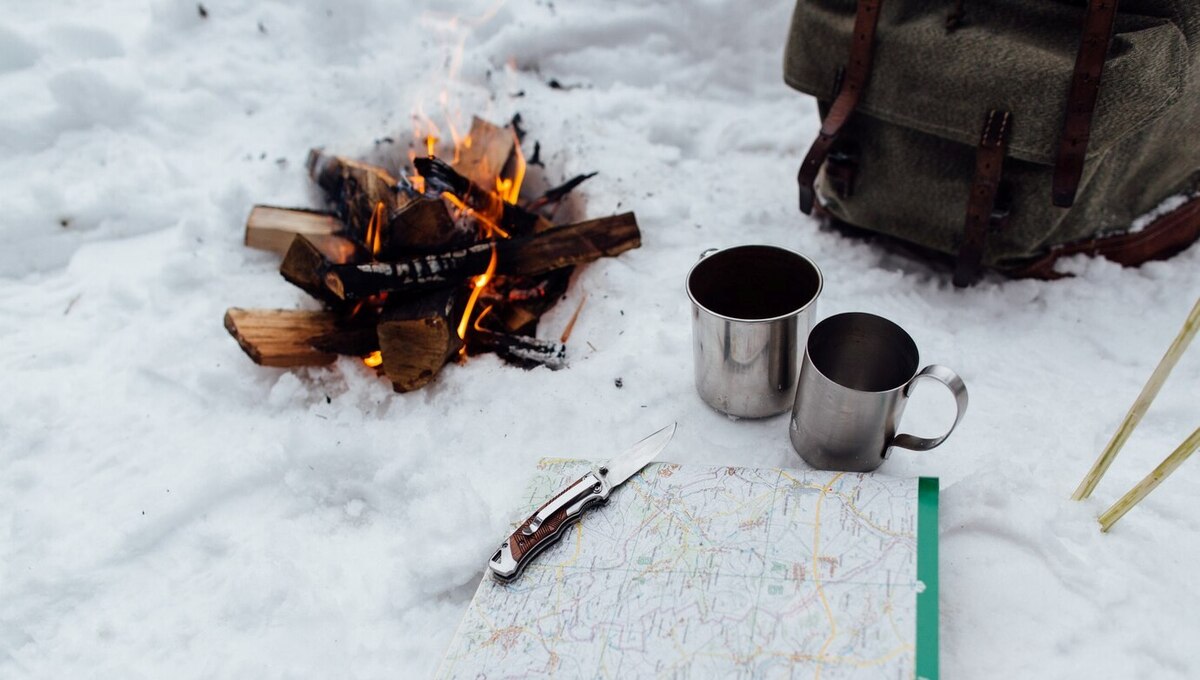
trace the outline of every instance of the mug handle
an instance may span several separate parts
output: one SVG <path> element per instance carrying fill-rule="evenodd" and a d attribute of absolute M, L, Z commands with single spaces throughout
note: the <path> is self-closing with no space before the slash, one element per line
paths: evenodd
<path fill-rule="evenodd" d="M 962 419 L 968 404 L 968 394 L 964 382 L 953 370 L 941 365 L 929 365 L 923 369 L 909 382 L 904 391 L 905 398 L 910 397 L 919 378 L 930 378 L 946 386 L 954 396 L 957 408 L 957 412 L 954 422 L 946 433 L 936 438 L 923 438 L 908 434 L 896 434 L 891 445 L 917 451 L 926 451 L 937 447 L 947 439 Z"/>

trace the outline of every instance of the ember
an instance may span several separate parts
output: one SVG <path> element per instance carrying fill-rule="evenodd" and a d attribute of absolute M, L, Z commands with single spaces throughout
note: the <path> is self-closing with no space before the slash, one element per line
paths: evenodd
<path fill-rule="evenodd" d="M 255 206 L 246 225 L 246 245 L 283 253 L 282 276 L 326 304 L 323 312 L 230 309 L 224 323 L 250 357 L 264 366 L 327 365 L 339 354 L 354 355 L 390 379 L 398 392 L 428 385 L 447 362 L 489 351 L 520 367 L 564 367 L 569 327 L 559 343 L 536 338 L 539 317 L 563 296 L 574 266 L 640 246 L 640 233 L 632 213 L 561 225 L 553 222 L 570 191 L 592 175 L 581 175 L 523 201 L 528 168 L 516 123 L 502 128 L 477 118 L 465 137 L 448 124 L 453 148 L 442 149 L 451 160 L 438 156 L 440 133 L 429 119 L 419 120 L 407 166 L 396 177 L 382 167 L 313 150 L 308 161 L 309 174 L 325 191 L 331 212 Z"/>

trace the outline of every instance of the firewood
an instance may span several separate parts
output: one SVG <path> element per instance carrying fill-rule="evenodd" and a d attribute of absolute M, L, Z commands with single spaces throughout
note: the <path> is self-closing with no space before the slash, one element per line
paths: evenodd
<path fill-rule="evenodd" d="M 363 299 L 381 292 L 425 290 L 457 284 L 486 270 L 494 247 L 498 255 L 497 274 L 535 276 L 566 267 L 592 261 L 605 256 L 613 256 L 640 246 L 640 233 L 633 212 L 562 226 L 529 237 L 487 241 L 449 252 L 397 261 L 326 266 L 323 279 L 324 287 L 338 299 L 347 300 Z"/>
<path fill-rule="evenodd" d="M 420 388 L 432 381 L 443 366 L 459 352 L 463 344 L 455 329 L 461 313 L 459 302 L 459 289 L 447 289 L 432 292 L 419 297 L 400 300 L 400 296 L 392 296 L 385 305 L 377 329 L 379 347 L 382 355 L 381 367 L 397 392 L 407 392 Z"/>
<path fill-rule="evenodd" d="M 351 237 L 361 242 L 366 242 L 368 226 L 379 203 L 384 204 L 384 214 L 388 221 L 404 205 L 396 190 L 397 180 L 383 168 L 346 158 L 324 154 L 318 149 L 312 149 L 309 155 L 307 164 L 310 175 L 325 191 L 337 214 L 346 226 Z"/>
<path fill-rule="evenodd" d="M 495 187 L 497 179 L 501 177 L 515 149 L 516 138 L 512 128 L 502 128 L 474 116 L 468 136 L 469 146 L 464 144 L 454 168 L 462 175 L 479 186 L 487 188 Z"/>
<path fill-rule="evenodd" d="M 474 240 L 474 230 L 466 228 L 452 219 L 444 199 L 419 197 L 410 201 L 391 218 L 380 234 L 380 251 L 375 258 L 382 260 L 395 259 L 417 252 L 427 252 L 443 250 L 466 244 Z"/>
<path fill-rule="evenodd" d="M 225 314 L 224 325 L 248 356 L 259 365 L 278 367 L 311 366 L 333 363 L 337 354 L 316 349 L 308 342 L 309 338 L 334 334 L 337 330 L 335 315 L 331 312 L 313 311 L 229 308 Z"/>
<path fill-rule="evenodd" d="M 552 226 L 548 220 L 517 205 L 505 202 L 492 188 L 483 187 L 459 173 L 449 164 L 435 157 L 415 158 L 413 163 L 420 175 L 425 178 L 427 190 L 452 193 L 477 215 L 496 224 L 513 237 L 531 234 L 547 230 Z"/>
<path fill-rule="evenodd" d="M 538 321 L 542 315 L 558 302 L 567 290 L 574 267 L 566 267 L 539 277 L 495 277 L 489 286 L 490 295 L 485 294 L 481 299 L 480 304 L 495 306 L 500 323 L 508 333 L 520 335 L 535 335 Z"/>
<path fill-rule="evenodd" d="M 282 256 L 286 253 L 295 235 L 333 235 L 339 232 L 343 227 L 331 213 L 305 209 L 276 207 L 256 204 L 248 217 L 245 229 L 244 244 L 249 247 L 277 252 Z"/>
<path fill-rule="evenodd" d="M 591 173 L 581 174 L 574 177 L 560 185 L 552 188 L 546 191 L 529 206 L 532 209 L 538 209 L 548 205 L 553 205 L 561 202 L 576 188 L 584 182 L 598 174 L 596 171 Z"/>
<path fill-rule="evenodd" d="M 314 236 L 296 235 L 287 251 L 279 271 L 285 279 L 317 298 L 332 303 L 339 303 L 339 298 L 331 293 L 325 286 L 325 273 L 334 265 L 347 265 L 364 258 L 359 247 L 351 240 L 337 236 Z"/>
<path fill-rule="evenodd" d="M 566 347 L 561 343 L 526 336 L 516 335 L 475 328 L 468 336 L 471 353 L 494 352 L 507 362 L 527 369 L 543 366 L 552 370 L 558 370 L 566 366 Z"/>
<path fill-rule="evenodd" d="M 294 310 L 229 308 L 223 323 L 245 352 L 258 364 L 279 367 L 324 365 L 332 362 L 338 354 L 365 356 L 379 348 L 373 319 L 345 322 L 332 312 Z"/>

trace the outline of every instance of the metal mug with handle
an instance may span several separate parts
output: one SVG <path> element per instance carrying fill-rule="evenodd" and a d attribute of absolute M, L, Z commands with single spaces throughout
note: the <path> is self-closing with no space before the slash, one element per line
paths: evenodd
<path fill-rule="evenodd" d="M 788 249 L 764 245 L 745 245 L 725 249 L 705 251 L 687 276 L 687 291 L 692 303 L 693 350 L 696 387 L 702 399 L 712 407 L 733 417 L 758 418 L 782 413 L 791 406 L 803 345 L 815 319 L 816 302 L 824 283 L 819 269 L 809 258 Z"/>
<path fill-rule="evenodd" d="M 789 432 L 793 447 L 806 462 L 818 469 L 867 472 L 878 469 L 894 446 L 923 452 L 939 445 L 954 431 L 966 411 L 968 396 L 964 383 L 953 370 L 936 364 L 921 369 L 916 344 L 901 327 L 882 317 L 865 313 L 846 313 L 833 316 L 818 323 L 809 334 L 797 388 Z M 941 437 L 925 438 L 896 432 L 902 413 L 917 383 L 924 378 L 944 384 L 956 399 L 957 411 L 953 426 Z"/>

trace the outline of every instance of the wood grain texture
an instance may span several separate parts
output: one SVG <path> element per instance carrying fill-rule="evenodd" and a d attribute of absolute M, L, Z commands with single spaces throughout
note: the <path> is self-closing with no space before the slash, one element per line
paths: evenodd
<path fill-rule="evenodd" d="M 462 175 L 483 188 L 495 188 L 497 179 L 501 176 L 514 153 L 516 140 L 513 130 L 508 127 L 500 127 L 474 116 L 468 136 L 470 143 L 460 150 L 458 161 L 453 164 L 455 169 Z"/>
<path fill-rule="evenodd" d="M 257 363 L 264 366 L 285 367 L 324 365 L 331 363 L 336 359 L 336 354 L 320 351 L 308 343 L 309 338 L 332 334 L 337 330 L 335 315 L 329 312 L 316 311 L 230 308 L 225 314 L 224 325 L 246 354 Z"/>
<path fill-rule="evenodd" d="M 463 343 L 457 334 L 456 325 L 462 311 L 459 303 L 460 289 L 443 289 L 412 299 L 402 300 L 397 297 L 391 298 L 385 306 L 376 329 L 382 360 L 381 367 L 397 392 L 408 392 L 430 383 L 446 363 L 456 356 Z"/>
<path fill-rule="evenodd" d="M 497 274 L 536 276 L 567 267 L 593 261 L 606 256 L 614 256 L 640 246 L 640 232 L 632 212 L 554 228 L 545 232 L 517 239 L 504 239 L 478 243 L 455 251 L 391 262 L 328 266 L 320 289 L 329 291 L 342 300 L 363 299 L 382 292 L 418 291 L 455 285 L 486 270 L 495 246 L 498 256 Z"/>
<path fill-rule="evenodd" d="M 249 247 L 276 252 L 284 256 L 296 235 L 325 236 L 337 234 L 343 227 L 332 213 L 304 209 L 275 207 L 263 205 L 255 205 L 248 216 L 245 227 L 244 244 Z"/>

